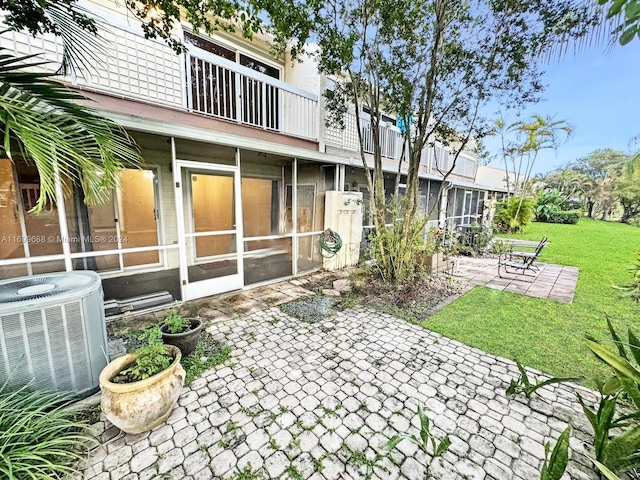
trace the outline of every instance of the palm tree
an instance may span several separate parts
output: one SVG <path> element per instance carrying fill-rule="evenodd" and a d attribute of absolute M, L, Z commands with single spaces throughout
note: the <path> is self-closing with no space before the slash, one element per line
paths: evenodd
<path fill-rule="evenodd" d="M 75 103 L 85 98 L 53 79 L 55 74 L 34 71 L 45 62 L 33 62 L 31 57 L 15 57 L 0 50 L 0 126 L 4 141 L 0 148 L 0 153 L 15 161 L 17 156 L 35 165 L 40 178 L 40 196 L 33 210 L 39 213 L 46 205 L 57 203 L 56 190 L 58 183 L 69 190 L 74 182 L 82 186 L 86 203 L 102 203 L 110 198 L 111 190 L 118 185 L 118 171 L 125 166 L 136 166 L 142 163 L 138 148 L 124 129 L 112 121 L 104 118 L 96 111 Z M 54 9 L 48 13 L 48 17 L 62 38 L 65 49 L 61 70 L 77 72 L 88 64 L 93 48 L 100 41 L 93 33 L 72 20 L 71 14 Z"/>

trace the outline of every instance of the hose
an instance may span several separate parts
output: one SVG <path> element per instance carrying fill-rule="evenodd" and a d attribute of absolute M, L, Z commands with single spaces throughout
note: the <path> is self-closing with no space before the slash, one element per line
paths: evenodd
<path fill-rule="evenodd" d="M 342 240 L 339 234 L 335 232 L 329 228 L 323 232 L 320 236 L 319 241 L 320 251 L 321 255 L 325 258 L 330 258 L 336 255 L 342 247 Z M 326 250 L 327 254 L 324 253 Z"/>

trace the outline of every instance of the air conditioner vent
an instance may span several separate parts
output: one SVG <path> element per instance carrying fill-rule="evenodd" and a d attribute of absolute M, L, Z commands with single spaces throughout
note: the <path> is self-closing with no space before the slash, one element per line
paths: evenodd
<path fill-rule="evenodd" d="M 75 291 L 90 284 L 91 279 L 84 275 L 77 275 L 84 272 L 75 272 L 66 276 L 55 275 L 51 274 L 32 277 L 26 277 L 0 282 L 0 303 L 24 302 L 36 299 L 62 295 L 69 292 Z"/>
<path fill-rule="evenodd" d="M 71 391 L 85 396 L 97 390 L 99 373 L 106 364 L 107 342 L 101 282 L 100 277 L 94 272 L 65 272 L 0 281 L 0 385 L 7 381 L 9 386 L 17 388 L 30 383 L 31 388 Z"/>

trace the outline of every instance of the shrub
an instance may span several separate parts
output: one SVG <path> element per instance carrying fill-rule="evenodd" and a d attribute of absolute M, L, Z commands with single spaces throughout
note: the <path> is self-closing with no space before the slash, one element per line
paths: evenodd
<path fill-rule="evenodd" d="M 509 199 L 504 199 L 496 204 L 496 213 L 494 219 L 497 230 L 501 232 L 517 232 L 523 230 L 526 226 L 530 224 L 534 217 L 535 200 L 531 198 L 523 198 L 513 197 Z"/>
<path fill-rule="evenodd" d="M 421 254 L 429 246 L 423 237 L 426 220 L 422 215 L 417 215 L 406 228 L 402 221 L 393 220 L 400 218 L 404 215 L 404 199 L 392 199 L 387 206 L 387 211 L 390 223 L 382 228 L 378 229 L 372 240 L 372 251 L 375 262 L 375 270 L 386 283 L 399 285 L 417 280 L 426 273 L 424 269 L 415 259 L 417 254 Z"/>
<path fill-rule="evenodd" d="M 628 269 L 632 276 L 632 280 L 628 285 L 617 286 L 613 287 L 625 292 L 620 296 L 630 298 L 636 302 L 640 302 L 640 252 L 635 254 L 634 265 Z"/>
<path fill-rule="evenodd" d="M 536 218 L 539 221 L 553 223 L 565 223 L 563 222 L 551 222 L 549 219 L 558 212 L 562 211 L 567 201 L 566 196 L 557 191 L 544 192 L 539 196 L 536 202 L 535 212 Z"/>
<path fill-rule="evenodd" d="M 581 213 L 577 211 L 556 211 L 551 214 L 547 219 L 542 221 L 547 223 L 568 224 L 576 224 L 580 217 Z"/>
<path fill-rule="evenodd" d="M 186 332 L 191 329 L 191 324 L 190 320 L 183 318 L 178 311 L 176 306 L 169 311 L 165 317 L 163 322 L 167 327 L 167 332 L 171 334 L 178 334 Z"/>
<path fill-rule="evenodd" d="M 488 228 L 476 222 L 473 222 L 468 230 L 459 235 L 457 248 L 458 254 L 465 255 L 484 255 L 489 249 L 489 245 L 493 236 L 493 232 L 491 228 Z"/>
<path fill-rule="evenodd" d="M 4 386 L 0 386 L 0 478 L 16 479 L 45 480 L 66 477 L 76 472 L 75 464 L 85 456 L 87 450 L 96 440 L 82 432 L 88 427 L 88 420 L 82 417 L 78 411 L 68 408 L 74 397 L 64 393 L 36 391 L 29 391 L 24 387 L 16 391 L 5 393 Z"/>

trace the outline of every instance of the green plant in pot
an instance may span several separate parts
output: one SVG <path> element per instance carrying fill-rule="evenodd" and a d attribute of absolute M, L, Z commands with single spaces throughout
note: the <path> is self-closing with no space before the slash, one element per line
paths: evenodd
<path fill-rule="evenodd" d="M 160 342 L 161 334 L 158 326 L 143 332 L 142 338 L 147 339 L 147 344 L 134 352 L 117 358 L 108 364 L 102 371 L 99 378 L 100 387 L 102 391 L 101 407 L 108 420 L 126 433 L 140 433 L 150 430 L 164 422 L 169 416 L 180 394 L 186 374 L 180 363 L 182 356 L 178 348 L 171 345 L 165 345 Z"/>
<path fill-rule="evenodd" d="M 173 345 L 179 348 L 183 356 L 191 354 L 195 349 L 199 339 L 202 326 L 202 320 L 195 318 L 183 318 L 175 306 L 166 316 L 160 328 L 162 335 L 162 339 L 165 344 Z"/>

